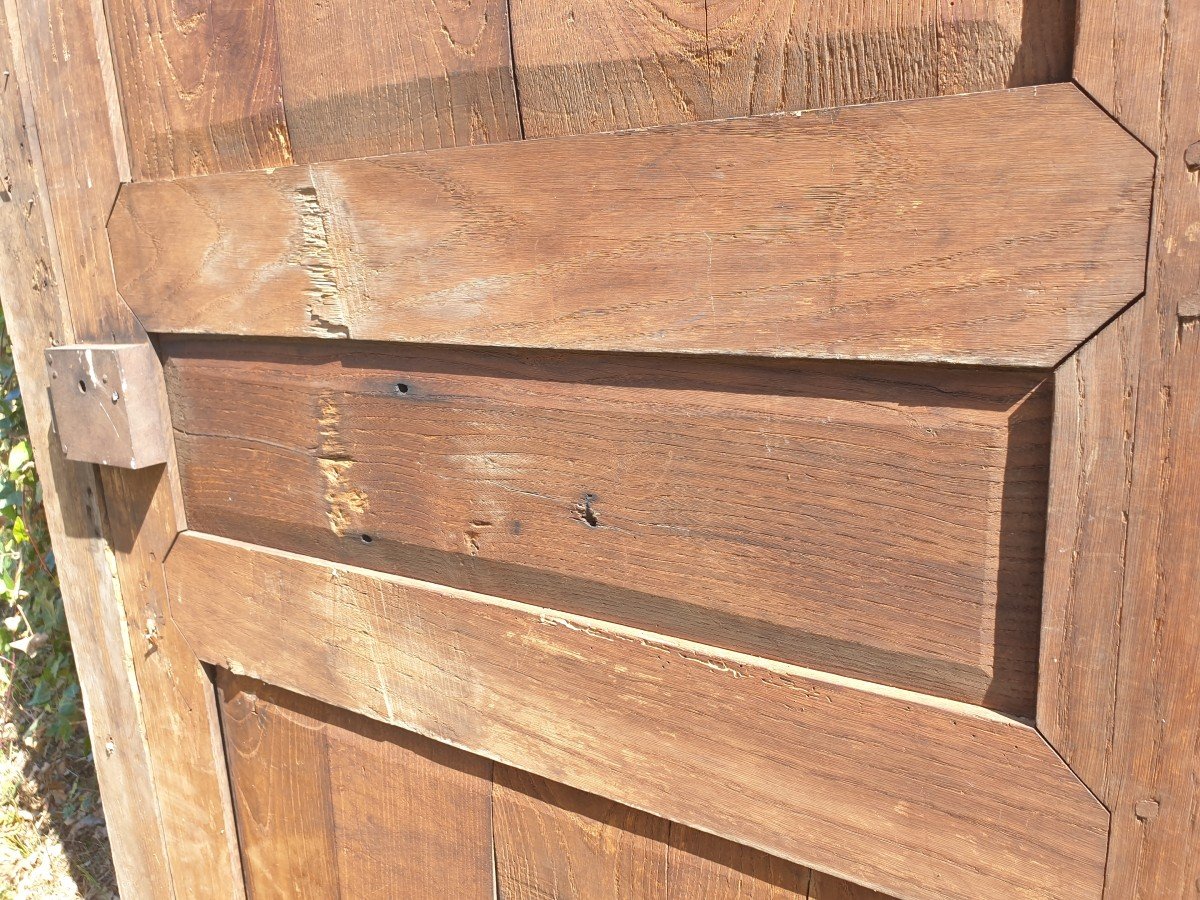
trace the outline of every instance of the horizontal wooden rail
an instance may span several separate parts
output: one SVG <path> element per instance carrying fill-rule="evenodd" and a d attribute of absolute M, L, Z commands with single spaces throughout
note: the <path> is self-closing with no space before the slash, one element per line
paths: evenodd
<path fill-rule="evenodd" d="M 120 292 L 150 331 L 352 338 L 502 346 L 773 355 L 1046 366 L 1055 364 L 1143 289 L 1152 168 L 1151 155 L 1071 84 L 595 136 L 557 138 L 124 186 L 108 226 Z"/>
<path fill-rule="evenodd" d="M 1105 857 L 1108 814 L 1031 727 L 987 710 L 757 659 L 585 618 L 188 532 L 178 539 L 166 563 L 174 623 L 204 660 L 415 731 L 526 770 L 907 898 L 1056 898 L 1099 898 Z"/>

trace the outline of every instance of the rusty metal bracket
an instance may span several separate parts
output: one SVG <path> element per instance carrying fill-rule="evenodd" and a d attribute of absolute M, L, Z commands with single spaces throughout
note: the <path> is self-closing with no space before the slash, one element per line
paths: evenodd
<path fill-rule="evenodd" d="M 153 347 L 148 343 L 103 345 L 72 345 L 49 348 L 45 354 L 49 377 L 51 403 L 56 428 L 65 456 L 72 460 L 137 470 L 167 462 L 170 430 L 161 366 Z"/>

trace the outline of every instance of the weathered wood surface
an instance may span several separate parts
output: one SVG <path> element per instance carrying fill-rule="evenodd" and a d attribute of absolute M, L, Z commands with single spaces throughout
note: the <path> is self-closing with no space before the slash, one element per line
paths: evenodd
<path fill-rule="evenodd" d="M 1137 380 L 1136 341 L 1145 311 L 1141 303 L 1125 313 L 1062 364 L 1054 374 L 1055 399 L 1042 620 L 1037 723 L 1041 732 L 1100 799 L 1106 799 L 1113 730 L 1126 543 L 1128 526 Z"/>
<path fill-rule="evenodd" d="M 282 102 L 278 43 L 275 20 L 276 0 L 245 0 L 180 4 L 170 0 L 107 0 L 109 27 L 128 131 L 133 177 L 139 181 L 290 164 L 292 157 Z"/>
<path fill-rule="evenodd" d="M 123 798 L 106 811 L 114 867 L 129 897 L 159 897 L 171 889 L 164 834 L 151 771 L 150 752 L 143 734 L 142 705 L 136 682 L 128 676 L 120 592 L 106 557 L 99 484 L 92 467 L 66 461 L 54 436 L 43 351 L 53 340 L 72 340 L 73 329 L 55 272 L 55 249 L 34 131 L 25 115 L 25 73 L 15 52 L 21 45 L 19 29 L 10 5 L 0 6 L 0 67 L 11 75 L 0 88 L 0 170 L 5 178 L 0 198 L 0 294 L 42 490 L 62 596 L 76 650 L 75 664 L 96 758 L 97 775 L 104 797 Z"/>
<path fill-rule="evenodd" d="M 495 769 L 494 827 L 497 867 L 497 892 L 500 900 L 543 900 L 549 898 L 584 900 L 809 900 L 812 885 L 815 875 L 805 867 L 553 782 L 506 766 Z M 848 900 L 872 896 L 869 891 L 824 875 L 820 878 Z"/>
<path fill-rule="evenodd" d="M 512 65 L 506 0 L 476 0 L 462 4 L 443 0 L 397 0 L 356 4 L 352 10 L 317 0 L 275 0 L 281 46 L 282 92 L 286 102 L 289 137 L 297 163 L 521 139 Z"/>
<path fill-rule="evenodd" d="M 577 900 L 613 900 L 636 897 L 645 900 L 663 900 L 677 895 L 667 861 L 668 841 L 673 826 L 669 822 L 609 800 L 569 788 L 508 766 L 496 765 L 494 774 L 493 823 L 496 859 L 497 893 L 500 900 L 536 900 L 550 897 Z"/>
<path fill-rule="evenodd" d="M 1084 9 L 1083 35 L 1100 35 L 1095 48 L 1112 69 L 1093 65 L 1091 56 L 1081 56 L 1080 76 L 1107 87 L 1115 114 L 1132 128 L 1140 129 L 1159 157 L 1145 311 L 1134 340 L 1137 388 L 1125 574 L 1122 594 L 1111 754 L 1102 793 L 1113 811 L 1106 894 L 1107 898 L 1193 896 L 1200 879 L 1200 719 L 1200 666 L 1200 485 L 1200 326 L 1196 300 L 1200 274 L 1200 190 L 1194 159 L 1200 116 L 1200 6 L 1193 3 L 1090 3 Z"/>
<path fill-rule="evenodd" d="M 696 120 L 867 103 L 1062 81 L 1069 79 L 1074 3 L 1046 0 L 1024 2 L 913 0 L 772 3 L 761 0 L 677 0 L 648 4 L 555 0 L 512 0 L 513 49 L 526 137 L 598 132 Z"/>
<path fill-rule="evenodd" d="M 330 897 L 361 898 L 398 896 L 417 900 L 493 898 L 493 866 L 491 832 L 491 761 L 220 669 L 217 680 L 248 889 L 253 897 Z"/>
<path fill-rule="evenodd" d="M 778 116 L 632 133 L 505 144 L 124 187 L 110 221 L 113 257 L 121 293 L 150 331 L 384 339 L 458 344 L 1052 365 L 1142 290 L 1151 156 L 1070 84 L 1042 88 L 865 107 L 801 117 Z"/>
<path fill-rule="evenodd" d="M 189 521 L 198 530 L 554 608 L 1032 716 L 1035 691 L 1051 396 L 1039 373 L 935 370 L 877 364 L 748 362 L 333 343 L 256 343 L 169 338 L 162 343 Z"/>
<path fill-rule="evenodd" d="M 159 178 L 360 156 L 404 150 L 518 139 L 573 133 L 588 133 L 713 118 L 839 106 L 1064 81 L 1070 73 L 1073 0 L 907 0 L 772 4 L 756 0 L 669 0 L 652 6 L 554 0 L 481 0 L 464 4 L 414 0 L 336 7 L 305 0 L 255 0 L 181 8 L 161 0 L 112 0 L 109 13 L 123 106 L 130 126 L 130 149 L 137 178 Z"/>
<path fill-rule="evenodd" d="M 1162 99 L 1165 35 L 1163 24 L 1167 14 L 1165 0 L 1079 0 L 1078 27 L 1074 52 L 1073 75 L 1075 81 L 1124 126 L 1156 152 L 1161 147 L 1160 110 Z"/>
<path fill-rule="evenodd" d="M 97 768 L 113 839 L 116 871 L 123 896 L 161 898 L 177 889 L 197 897 L 238 898 L 243 893 L 211 681 L 165 615 L 161 561 L 184 522 L 172 466 L 130 473 L 106 468 L 97 480 L 72 469 L 58 497 L 64 530 L 51 526 L 75 652 L 85 693 Z M 18 55 L 5 70 L 14 113 L 19 84 L 28 132 L 23 155 L 11 171 L 38 182 L 38 205 L 53 214 L 47 255 L 16 259 L 16 265 L 32 264 L 22 275 L 13 273 L 20 290 L 36 289 L 38 301 L 7 321 L 37 362 L 24 364 L 21 376 L 28 403 L 39 404 L 45 395 L 43 349 L 59 341 L 145 341 L 147 336 L 115 291 L 104 227 L 120 179 L 128 176 L 123 124 L 119 118 L 103 10 L 99 2 L 7 2 L 6 27 Z M 40 448 L 43 477 L 59 464 L 48 422 L 32 415 L 34 445 Z"/>
<path fill-rule="evenodd" d="M 861 883 L 911 898 L 1098 897 L 1105 854 L 1108 814 L 1030 726 L 986 710 L 744 656 L 577 616 L 191 533 L 180 536 L 166 562 L 173 617 L 201 658 L 567 784 Z"/>

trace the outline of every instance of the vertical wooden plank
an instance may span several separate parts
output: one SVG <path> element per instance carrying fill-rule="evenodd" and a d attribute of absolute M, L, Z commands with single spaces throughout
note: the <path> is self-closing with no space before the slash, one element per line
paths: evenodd
<path fill-rule="evenodd" d="M 252 896 L 379 898 L 396 896 L 400 885 L 404 897 L 420 900 L 450 897 L 489 900 L 493 894 L 491 831 L 491 762 L 433 741 L 222 670 L 217 677 L 248 888 Z"/>
<path fill-rule="evenodd" d="M 1066 81 L 1071 77 L 1072 46 L 1075 38 L 1075 0 L 939 0 L 938 22 L 939 94 L 945 95 Z"/>
<path fill-rule="evenodd" d="M 0 85 L 0 264 L 0 293 L 21 387 L 75 653 L 75 662 L 93 745 L 97 775 L 104 796 L 113 860 L 123 895 L 131 898 L 171 896 L 171 884 L 161 818 L 157 805 L 137 683 L 129 674 L 120 592 L 106 557 L 98 488 L 93 467 L 66 462 L 54 436 L 43 350 L 54 341 L 72 341 L 73 331 L 53 268 L 54 254 L 43 195 L 38 183 L 37 138 L 26 122 L 22 94 L 26 87 L 12 5 L 0 5 L 0 69 L 10 74 Z"/>
<path fill-rule="evenodd" d="M 582 4 L 558 0 L 513 0 L 513 47 L 522 112 L 528 136 L 594 132 L 696 120 L 925 97 L 1067 80 L 1070 76 L 1075 0 L 895 0 L 885 3 L 844 0 L 677 0 L 667 3 L 627 2 L 617 5 L 590 0 Z"/>
<path fill-rule="evenodd" d="M 1103 793 L 1112 813 L 1105 896 L 1111 898 L 1191 897 L 1200 885 L 1200 732 L 1200 590 L 1200 383 L 1200 328 L 1195 299 L 1200 278 L 1200 173 L 1189 163 L 1200 134 L 1200 5 L 1152 0 L 1086 0 L 1077 51 L 1077 78 L 1108 110 L 1159 154 L 1145 308 L 1133 339 L 1138 369 L 1125 573 L 1121 603 L 1111 751 Z"/>
<path fill-rule="evenodd" d="M 77 660 L 95 654 L 125 681 L 109 684 L 108 691 L 130 693 L 135 708 L 126 712 L 123 727 L 133 729 L 143 749 L 117 744 L 93 725 L 98 767 L 118 753 L 146 754 L 131 776 L 144 780 L 135 788 L 103 790 L 107 815 L 121 817 L 158 822 L 165 841 L 163 869 L 156 880 L 117 859 L 122 889 L 129 896 L 169 897 L 175 889 L 197 896 L 238 897 L 242 895 L 224 761 L 219 745 L 211 681 L 184 641 L 170 631 L 161 566 L 164 553 L 184 525 L 174 463 L 137 473 L 106 468 L 91 492 L 81 491 L 65 502 L 84 502 L 103 512 L 103 528 L 85 532 L 106 564 L 106 609 L 125 620 L 106 640 L 76 639 Z M 68 328 L 36 336 L 42 347 L 57 340 L 146 340 L 144 331 L 116 293 L 104 225 L 126 165 L 119 157 L 122 125 L 109 119 L 115 111 L 103 14 L 88 0 L 9 0 L 10 28 L 16 26 L 24 56 L 18 71 L 28 89 L 27 106 L 37 126 L 37 168 L 52 215 L 54 272 L 61 274 L 66 299 L 59 312 Z M 67 607 L 72 630 L 80 614 Z"/>
<path fill-rule="evenodd" d="M 705 0 L 511 0 L 513 52 L 525 137 L 601 132 L 710 118 L 714 114 L 705 55 Z"/>
<path fill-rule="evenodd" d="M 1078 31 L 1074 55 L 1074 80 L 1137 137 L 1153 149 L 1158 148 L 1163 63 L 1165 0 L 1078 0 Z"/>
<path fill-rule="evenodd" d="M 591 794 L 560 785 L 510 767 L 496 765 L 494 775 L 493 823 L 499 900 L 538 900 L 552 897 L 561 900 L 616 900 L 635 897 L 647 900 L 667 897 L 667 842 L 670 826 L 667 821 Z"/>
<path fill-rule="evenodd" d="M 937 0 L 896 0 L 874 3 L 860 0 L 708 0 L 707 42 L 715 116 L 735 116 L 830 107 L 848 104 L 928 97 L 938 93 Z"/>
<path fill-rule="evenodd" d="M 729 841 L 673 823 L 671 827 L 667 880 L 670 900 L 806 900 L 812 874 L 807 868 Z"/>
<path fill-rule="evenodd" d="M 334 5 L 320 0 L 277 0 L 276 12 L 280 36 L 282 85 L 293 155 L 298 163 L 520 139 L 521 133 L 513 75 L 506 0 L 401 0 Z"/>
<path fill-rule="evenodd" d="M 1141 304 L 1128 311 L 1059 366 L 1054 377 L 1055 400 L 1040 655 L 1037 723 L 1040 731 L 1094 793 L 1105 799 L 1112 736 L 1121 618 L 1121 598 L 1128 519 L 1137 371 L 1135 342 L 1144 308 Z"/>
<path fill-rule="evenodd" d="M 1200 884 L 1200 741 L 1200 557 L 1200 323 L 1192 308 L 1200 279 L 1200 172 L 1188 164 L 1188 152 L 1200 139 L 1200 4 L 1170 3 L 1162 23 L 1165 40 L 1155 220 L 1141 340 L 1127 570 L 1122 612 L 1113 747 L 1109 793 L 1113 815 L 1106 897 L 1192 897 Z M 1138 75 L 1152 78 L 1152 69 Z M 1124 62 L 1136 66 L 1137 56 Z"/>
<path fill-rule="evenodd" d="M 137 179 L 158 179 L 284 165 L 291 161 L 281 95 L 273 0 L 200 0 L 184 3 L 173 0 L 107 0 L 120 87 L 125 108 L 133 175 Z"/>
<path fill-rule="evenodd" d="M 318 718 L 321 704 L 294 695 L 287 696 L 248 679 L 239 678 L 221 669 L 216 678 L 248 895 L 252 897 L 330 897 L 339 895 L 336 829 L 330 785 L 330 764 L 324 725 Z"/>
<path fill-rule="evenodd" d="M 813 872 L 808 895 L 808 900 L 891 900 L 890 896 L 849 882 L 843 881 L 819 872 Z"/>

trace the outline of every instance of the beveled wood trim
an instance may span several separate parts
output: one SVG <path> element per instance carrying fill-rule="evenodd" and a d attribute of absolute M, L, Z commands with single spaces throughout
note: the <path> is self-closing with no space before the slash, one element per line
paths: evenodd
<path fill-rule="evenodd" d="M 1030 725 L 979 708 L 794 667 L 577 616 L 189 532 L 179 537 L 166 562 L 172 617 L 202 659 L 547 777 L 887 892 L 910 898 L 1077 898 L 1098 896 L 1107 838 L 1107 813 Z"/>
<path fill-rule="evenodd" d="M 1152 161 L 1148 153 L 1072 85 L 1061 85 L 848 108 L 832 112 L 728 120 L 614 134 L 554 138 L 125 186 L 108 225 L 119 290 L 150 332 L 329 337 L 471 345 L 1052 366 L 1142 291 Z"/>

